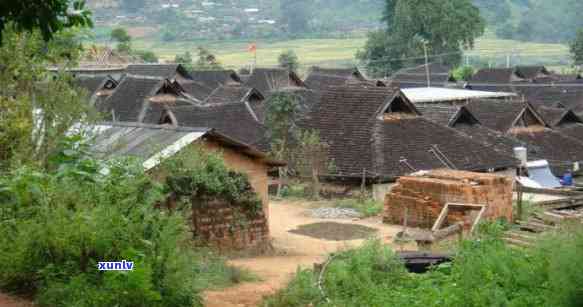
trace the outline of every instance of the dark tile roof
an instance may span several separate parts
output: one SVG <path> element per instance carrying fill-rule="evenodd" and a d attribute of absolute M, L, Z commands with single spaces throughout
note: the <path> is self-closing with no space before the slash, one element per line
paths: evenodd
<path fill-rule="evenodd" d="M 304 82 L 307 87 L 314 90 L 323 90 L 330 86 L 339 86 L 343 85 L 352 80 L 355 81 L 366 81 L 366 79 L 360 72 L 357 68 L 323 68 L 315 66 L 310 68 L 310 70 Z"/>
<path fill-rule="evenodd" d="M 391 85 L 398 88 L 402 88 L 427 87 L 427 78 L 426 65 L 424 64 L 418 66 L 401 69 L 390 77 Z M 436 87 L 445 86 L 450 79 L 450 68 L 444 65 L 437 63 L 428 63 L 431 86 Z"/>
<path fill-rule="evenodd" d="M 285 88 L 292 87 L 305 87 L 303 81 L 297 76 L 295 72 L 284 69 L 277 69 L 255 68 L 245 84 L 245 86 L 254 88 L 258 90 L 266 97 L 274 91 Z"/>
<path fill-rule="evenodd" d="M 222 85 L 214 90 L 204 102 L 206 104 L 213 104 L 236 103 L 240 103 L 245 101 L 249 101 L 250 97 L 254 100 L 265 100 L 264 96 L 258 91 L 252 88 L 247 87 L 240 85 Z"/>
<path fill-rule="evenodd" d="M 88 76 L 84 76 L 82 77 L 78 77 L 74 79 L 74 84 L 81 88 L 85 89 L 88 93 L 90 96 L 103 86 L 103 85 L 106 80 L 107 79 L 101 76 L 94 76 L 90 77 Z"/>
<path fill-rule="evenodd" d="M 144 115 L 152 116 L 149 109 L 158 110 L 162 110 L 161 105 L 188 105 L 194 103 L 186 97 L 182 95 L 180 86 L 165 79 L 159 79 L 146 77 L 126 76 L 120 83 L 111 96 L 108 97 L 104 102 L 97 106 L 98 110 L 105 114 L 107 118 L 111 119 L 114 114 L 115 116 L 114 121 L 131 122 L 140 122 L 144 120 Z M 169 100 L 173 100 L 165 102 L 158 100 Z M 164 97 L 167 93 L 171 97 Z M 165 92 L 170 89 L 169 93 Z"/>
<path fill-rule="evenodd" d="M 126 69 L 126 73 L 131 75 L 140 76 L 148 76 L 171 79 L 178 75 L 182 76 L 184 78 L 189 79 L 191 78 L 189 74 L 185 68 L 180 64 L 130 64 Z"/>
<path fill-rule="evenodd" d="M 467 105 L 468 110 L 485 126 L 491 129 L 505 133 L 517 126 L 523 126 L 524 123 L 528 126 L 546 126 L 546 124 L 540 115 L 531 107 L 526 103 L 515 101 L 481 100 L 475 100 L 469 102 Z"/>
<path fill-rule="evenodd" d="M 461 123 L 463 124 L 458 124 L 453 127 L 454 129 L 463 133 L 470 137 L 474 141 L 484 145 L 495 150 L 499 153 L 506 155 L 513 155 L 515 147 L 524 146 L 525 144 L 516 138 L 488 128 L 480 124 L 475 124 Z"/>
<path fill-rule="evenodd" d="M 543 118 L 551 127 L 555 127 L 577 123 L 583 123 L 580 117 L 578 116 L 571 110 L 563 108 L 556 108 L 544 106 L 537 107 L 538 112 Z"/>
<path fill-rule="evenodd" d="M 489 169 L 500 169 L 512 167 L 517 165 L 517 161 L 509 154 L 502 154 L 483 144 L 475 141 L 459 131 L 432 122 L 422 117 L 393 121 L 375 121 L 373 132 L 374 152 L 373 157 L 377 171 L 387 176 L 394 177 L 406 174 L 413 171 L 400 162 L 404 158 L 408 164 L 417 170 L 425 170 L 441 168 L 452 166 L 457 169 L 475 171 L 485 171 Z"/>
<path fill-rule="evenodd" d="M 485 68 L 479 70 L 472 76 L 471 81 L 472 86 L 477 86 L 478 84 L 485 83 L 503 85 L 509 84 L 515 80 L 522 79 L 516 72 L 515 68 Z"/>
<path fill-rule="evenodd" d="M 540 131 L 516 133 L 513 136 L 525 143 L 528 150 L 529 160 L 541 159 L 548 160 L 555 175 L 561 175 L 567 169 L 571 169 L 573 162 L 583 162 L 583 144 L 578 140 L 560 132 L 549 129 Z"/>
<path fill-rule="evenodd" d="M 266 130 L 264 126 L 258 122 L 248 105 L 243 103 L 227 104 L 203 106 L 194 106 L 172 107 L 167 108 L 172 117 L 176 119 L 175 125 L 189 127 L 207 127 L 215 129 L 219 132 L 247 144 L 256 146 L 261 149 L 268 151 L 266 140 Z"/>
<path fill-rule="evenodd" d="M 571 124 L 573 125 L 568 125 L 561 127 L 559 127 L 559 131 L 563 134 L 578 140 L 583 143 L 583 124 Z"/>
<path fill-rule="evenodd" d="M 202 103 L 205 100 L 210 96 L 213 91 L 213 89 L 197 81 L 189 81 L 187 82 L 183 81 L 179 83 L 188 95 Z"/>
<path fill-rule="evenodd" d="M 423 116 L 424 117 L 436 123 L 446 126 L 451 126 L 451 125 L 460 111 L 460 107 L 454 105 L 444 104 L 439 104 L 433 103 L 431 104 L 415 104 L 416 108 L 420 111 Z"/>
<path fill-rule="evenodd" d="M 192 79 L 196 81 L 205 86 L 213 90 L 222 85 L 230 84 L 235 83 L 242 83 L 241 79 L 237 73 L 233 70 L 195 70 L 191 72 Z"/>
<path fill-rule="evenodd" d="M 542 76 L 546 76 L 550 75 L 550 73 L 546 68 L 545 66 L 517 66 L 515 69 L 519 76 L 520 76 L 525 79 L 532 80 Z"/>
<path fill-rule="evenodd" d="M 512 157 L 503 155 L 486 146 L 472 140 L 467 136 L 455 130 L 438 124 L 419 116 L 416 109 L 405 110 L 407 103 L 393 99 L 396 93 L 387 88 L 371 87 L 333 87 L 325 91 L 320 102 L 312 111 L 304 127 L 319 130 L 321 138 L 330 145 L 330 153 L 334 163 L 336 176 L 358 178 L 362 176 L 363 169 L 368 171 L 367 177 L 374 177 L 378 176 L 392 178 L 413 171 L 400 161 L 404 159 L 415 169 L 443 168 L 443 156 L 458 168 L 468 170 L 486 170 L 492 168 L 503 168 L 513 166 L 517 163 Z M 395 103 L 390 114 L 380 114 L 390 103 Z M 431 149 L 438 153 L 430 153 Z"/>

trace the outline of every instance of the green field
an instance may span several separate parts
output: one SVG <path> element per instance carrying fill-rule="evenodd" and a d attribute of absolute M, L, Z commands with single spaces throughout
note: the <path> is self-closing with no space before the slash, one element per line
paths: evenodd
<path fill-rule="evenodd" d="M 365 38 L 349 38 L 345 39 L 300 39 L 280 41 L 257 41 L 257 66 L 273 66 L 277 64 L 277 57 L 283 50 L 292 49 L 298 54 L 302 66 L 302 70 L 312 65 L 329 66 L 346 66 L 353 65 L 355 52 L 365 44 Z M 471 63 L 489 63 L 495 66 L 502 66 L 506 64 L 507 54 L 512 56 L 511 64 L 546 64 L 552 67 L 562 67 L 569 64 L 569 53 L 567 45 L 533 43 L 496 39 L 488 35 L 483 38 L 478 39 L 474 49 L 466 52 L 469 57 Z M 194 54 L 197 46 L 203 46 L 215 53 L 223 65 L 230 68 L 238 68 L 251 64 L 254 56 L 246 50 L 250 41 L 189 41 L 168 43 L 151 40 L 136 40 L 134 44 L 136 49 L 142 49 L 154 51 L 164 60 L 172 60 L 175 54 L 189 51 Z"/>

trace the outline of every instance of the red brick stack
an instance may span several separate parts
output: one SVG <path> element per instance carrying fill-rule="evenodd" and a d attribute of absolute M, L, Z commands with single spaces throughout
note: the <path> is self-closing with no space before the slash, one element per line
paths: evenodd
<path fill-rule="evenodd" d="M 245 249 L 260 246 L 269 242 L 269 231 L 267 219 L 263 209 L 256 212 L 250 210 L 246 210 L 238 206 L 231 206 L 226 202 L 215 200 L 210 201 L 206 200 L 198 200 L 193 202 L 192 211 L 193 230 L 195 237 L 203 243 L 209 245 L 214 246 L 222 250 Z"/>
<path fill-rule="evenodd" d="M 408 208 L 408 226 L 424 228 L 431 228 L 446 203 L 479 204 L 487 205 L 487 209 L 482 218 L 492 220 L 500 218 L 512 219 L 512 197 L 513 181 L 511 177 L 490 174 L 448 170 L 436 170 L 417 176 L 405 176 L 400 178 L 385 199 L 384 223 L 403 225 L 405 217 L 405 208 Z M 477 212 L 451 206 L 447 218 L 447 223 L 463 222 L 469 227 Z"/>

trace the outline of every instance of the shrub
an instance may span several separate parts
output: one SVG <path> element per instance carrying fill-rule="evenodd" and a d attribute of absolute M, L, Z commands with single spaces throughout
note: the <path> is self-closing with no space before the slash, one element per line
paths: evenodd
<path fill-rule="evenodd" d="M 357 249 L 341 253 L 334 258 L 325 273 L 324 288 L 330 303 L 320 294 L 317 284 L 319 273 L 311 270 L 300 271 L 287 287 L 265 301 L 266 306 L 276 307 L 285 306 L 448 306 L 456 307 L 477 306 L 579 306 L 583 298 L 583 260 L 580 256 L 583 251 L 583 230 L 580 226 L 542 240 L 535 248 L 521 250 L 507 246 L 501 239 L 504 228 L 503 224 L 495 223 L 482 226 L 478 237 L 473 240 L 464 241 L 459 247 L 453 262 L 439 266 L 425 274 L 407 274 L 404 268 L 393 256 L 392 252 L 378 241 L 372 241 Z"/>
<path fill-rule="evenodd" d="M 359 212 L 363 217 L 367 217 L 379 215 L 383 211 L 384 207 L 383 203 L 377 201 L 373 199 L 343 199 L 335 202 L 335 206 L 339 208 L 346 208 L 353 209 Z"/>

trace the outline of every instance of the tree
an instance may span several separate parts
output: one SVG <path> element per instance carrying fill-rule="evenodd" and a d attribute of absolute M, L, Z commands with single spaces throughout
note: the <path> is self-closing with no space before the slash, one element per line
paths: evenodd
<path fill-rule="evenodd" d="M 298 141 L 293 166 L 301 175 L 310 177 L 312 181 L 312 195 L 314 199 L 319 199 L 321 187 L 320 180 L 320 176 L 327 173 L 334 167 L 331 161 L 329 152 L 330 146 L 325 142 L 321 141 L 318 131 L 312 130 L 304 130 L 298 132 Z"/>
<path fill-rule="evenodd" d="M 474 74 L 474 70 L 472 66 L 463 66 L 456 68 L 452 73 L 455 80 L 460 81 L 469 81 L 473 75 Z"/>
<path fill-rule="evenodd" d="M 387 0 L 386 8 L 383 19 L 387 26 L 386 30 L 371 33 L 364 49 L 357 52 L 357 58 L 363 62 L 372 72 L 391 72 L 404 66 L 408 60 L 422 60 L 423 49 L 425 44 L 430 53 L 436 55 L 446 64 L 457 65 L 461 58 L 462 49 L 473 48 L 475 38 L 484 33 L 485 23 L 478 9 L 468 0 Z M 435 60 L 435 55 L 430 60 Z"/>
<path fill-rule="evenodd" d="M 298 57 L 297 56 L 293 50 L 288 50 L 281 53 L 278 58 L 279 66 L 286 69 L 291 71 L 295 71 L 298 69 L 299 65 Z"/>
<path fill-rule="evenodd" d="M 85 0 L 55 0 L 49 1 L 27 0 L 19 0 L 17 1 L 3 1 L 0 4 L 0 44 L 1 44 L 3 31 L 9 24 L 13 24 L 16 31 L 28 31 L 39 30 L 45 42 L 51 40 L 55 34 L 64 29 L 75 27 L 92 27 L 91 12 L 85 9 Z"/>
<path fill-rule="evenodd" d="M 70 75 L 64 72 L 50 73 L 45 67 L 57 65 L 68 67 L 75 65 L 80 54 L 75 45 L 61 44 L 60 33 L 55 33 L 51 41 L 45 44 L 39 31 L 27 32 L 17 32 L 14 27 L 7 27 L 3 33 L 3 43 L 0 49 L 0 62 L 3 66 L 0 70 L 0 119 L 0 167 L 6 168 L 12 165 L 33 164 L 48 168 L 49 157 L 57 150 L 73 123 L 88 121 L 94 117 L 91 107 L 86 103 L 86 97 L 80 94 L 81 90 L 74 87 Z"/>
<path fill-rule="evenodd" d="M 280 0 L 280 9 L 282 16 L 282 22 L 287 26 L 289 33 L 294 34 L 302 34 L 308 32 L 309 27 L 309 23 L 312 17 L 310 11 L 310 1 L 306 0 Z"/>
<path fill-rule="evenodd" d="M 181 64 L 188 70 L 192 70 L 193 68 L 193 59 L 191 53 L 187 51 L 186 53 L 180 54 L 175 55 L 175 57 L 174 62 L 177 63 Z"/>
<path fill-rule="evenodd" d="M 142 60 L 147 63 L 158 63 L 158 57 L 154 52 L 150 51 L 144 51 L 139 50 L 134 52 L 134 54 L 140 58 Z"/>
<path fill-rule="evenodd" d="M 583 28 L 577 31 L 577 34 L 575 39 L 571 42 L 570 47 L 570 51 L 572 55 L 575 65 L 582 65 L 583 63 Z"/>
<path fill-rule="evenodd" d="M 125 29 L 121 28 L 116 28 L 112 30 L 111 35 L 111 39 L 117 42 L 117 46 L 116 48 L 118 52 L 127 54 L 131 54 L 132 52 L 131 41 L 131 37 Z"/>
<path fill-rule="evenodd" d="M 198 58 L 195 64 L 195 69 L 200 70 L 221 70 L 222 68 L 221 63 L 217 60 L 216 56 L 206 49 L 202 47 L 198 47 Z"/>

